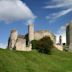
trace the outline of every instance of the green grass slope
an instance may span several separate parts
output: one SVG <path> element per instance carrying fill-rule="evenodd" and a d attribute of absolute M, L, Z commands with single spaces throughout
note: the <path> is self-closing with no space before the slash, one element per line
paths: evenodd
<path fill-rule="evenodd" d="M 0 72 L 72 72 L 72 54 L 67 52 L 62 52 L 55 50 L 53 50 L 52 55 L 47 55 L 39 53 L 36 51 L 35 50 L 31 52 L 22 52 L 12 51 L 0 49 Z"/>

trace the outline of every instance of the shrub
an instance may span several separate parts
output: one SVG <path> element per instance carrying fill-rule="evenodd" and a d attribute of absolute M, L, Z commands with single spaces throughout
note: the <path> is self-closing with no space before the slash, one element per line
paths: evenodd
<path fill-rule="evenodd" d="M 38 51 L 42 53 L 49 54 L 51 53 L 51 49 L 53 48 L 53 42 L 50 37 L 47 37 L 47 36 L 37 41 L 36 40 L 32 41 L 33 49 L 37 49 Z"/>
<path fill-rule="evenodd" d="M 38 49 L 38 41 L 37 40 L 33 40 L 32 43 L 32 49 Z"/>

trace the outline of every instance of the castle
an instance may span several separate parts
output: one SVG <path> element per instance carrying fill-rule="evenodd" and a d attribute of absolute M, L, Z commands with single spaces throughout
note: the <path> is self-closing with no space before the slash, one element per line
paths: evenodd
<path fill-rule="evenodd" d="M 18 32 L 15 30 L 11 30 L 11 31 L 8 41 L 8 49 L 12 50 L 25 51 L 31 51 L 32 50 L 32 46 L 31 41 L 34 40 L 39 40 L 46 36 L 49 36 L 54 43 L 55 44 L 56 39 L 55 35 L 46 30 L 34 31 L 34 24 L 29 24 L 28 27 L 28 33 L 25 35 L 18 35 Z"/>

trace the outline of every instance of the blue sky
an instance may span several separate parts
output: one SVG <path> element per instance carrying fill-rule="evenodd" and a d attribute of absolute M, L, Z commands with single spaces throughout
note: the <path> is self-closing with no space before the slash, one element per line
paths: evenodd
<path fill-rule="evenodd" d="M 72 19 L 72 0 L 1 0 L 0 3 L 0 47 L 6 47 L 8 38 L 11 30 L 14 29 L 16 29 L 19 33 L 20 34 L 26 34 L 28 32 L 27 25 L 30 23 L 34 23 L 36 32 L 38 30 L 47 30 L 54 33 L 57 37 L 57 42 L 58 40 L 59 35 L 62 35 L 63 37 L 63 42 L 67 41 L 64 39 L 66 38 L 65 35 L 65 30 L 67 23 L 71 21 Z"/>

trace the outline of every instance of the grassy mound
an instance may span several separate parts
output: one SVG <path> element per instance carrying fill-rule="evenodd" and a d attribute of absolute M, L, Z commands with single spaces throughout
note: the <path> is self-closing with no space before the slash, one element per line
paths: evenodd
<path fill-rule="evenodd" d="M 54 49 L 52 53 L 52 55 L 47 55 L 39 53 L 38 52 L 34 50 L 31 52 L 22 52 L 12 51 L 0 49 L 0 72 L 72 72 L 72 54 L 67 52 L 61 52 Z"/>

